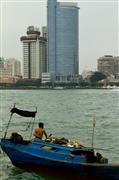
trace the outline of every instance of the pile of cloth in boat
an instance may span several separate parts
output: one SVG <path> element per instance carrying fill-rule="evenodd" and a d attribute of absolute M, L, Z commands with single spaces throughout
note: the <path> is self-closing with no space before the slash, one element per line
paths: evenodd
<path fill-rule="evenodd" d="M 73 147 L 80 148 L 82 145 L 77 141 L 72 141 L 67 139 L 63 137 L 63 138 L 50 137 L 48 138 L 44 141 L 51 143 L 58 144 L 59 145 Z M 13 132 L 10 137 L 10 139 L 13 143 L 26 144 L 26 145 L 31 142 L 29 141 L 23 140 L 23 137 L 19 134 L 17 132 Z"/>
<path fill-rule="evenodd" d="M 22 136 L 16 132 L 13 132 L 10 137 L 11 142 L 15 143 L 16 145 L 17 143 L 26 145 L 30 143 L 31 143 L 31 141 L 25 140 L 24 140 Z"/>
<path fill-rule="evenodd" d="M 48 142 L 61 145 L 64 146 L 74 147 L 79 148 L 82 146 L 79 141 L 75 141 L 71 140 L 73 141 L 67 139 L 63 137 L 64 138 L 54 138 L 56 137 L 52 138 L 51 137 L 47 139 L 44 141 Z"/>

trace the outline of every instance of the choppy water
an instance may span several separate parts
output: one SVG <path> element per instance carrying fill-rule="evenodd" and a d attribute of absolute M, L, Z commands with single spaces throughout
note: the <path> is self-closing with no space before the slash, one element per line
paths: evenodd
<path fill-rule="evenodd" d="M 119 91 L 109 90 L 1 90 L 1 112 L 1 131 L 4 131 L 9 118 L 10 112 L 10 108 L 12 108 L 14 103 L 16 103 L 16 106 L 22 109 L 29 110 L 35 110 L 35 107 L 37 107 L 38 114 L 37 112 L 35 127 L 37 127 L 37 122 L 41 121 L 45 123 L 45 127 L 49 135 L 51 132 L 55 136 L 59 137 L 63 137 L 74 140 L 79 140 L 83 144 L 90 147 L 92 142 L 92 125 L 93 117 L 96 116 L 95 139 L 95 147 L 106 150 L 99 150 L 106 157 L 108 157 L 110 162 L 119 163 Z M 1 169 L 0 170 L 0 177 L 4 180 L 18 180 L 16 179 L 24 180 L 29 179 L 40 180 L 48 180 L 59 179 L 42 174 L 37 174 L 23 171 L 13 166 L 10 161 L 5 154 L 1 153 L 0 156 Z M 8 134 L 9 137 L 11 132 L 16 131 L 23 135 L 25 137 L 29 137 L 30 131 L 26 131 L 27 126 L 30 120 L 26 118 L 21 117 L 14 115 Z M 1 132 L 1 136 L 4 134 Z"/>

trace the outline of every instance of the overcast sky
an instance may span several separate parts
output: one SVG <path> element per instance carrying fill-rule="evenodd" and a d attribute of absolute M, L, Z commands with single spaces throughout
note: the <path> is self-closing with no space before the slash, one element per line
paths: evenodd
<path fill-rule="evenodd" d="M 80 74 L 84 70 L 96 70 L 97 66 L 97 59 L 104 55 L 111 55 L 115 56 L 119 55 L 118 44 L 119 19 L 118 14 L 119 6 L 118 0 L 97 0 L 93 1 L 89 0 L 75 1 L 72 2 L 77 2 L 80 8 L 79 15 L 79 64 Z M 22 61 L 22 44 L 20 41 L 20 37 L 26 34 L 26 30 L 28 26 L 33 25 L 38 27 L 41 29 L 42 26 L 46 26 L 47 22 L 47 11 L 46 0 L 36 0 L 38 1 L 33 0 L 31 1 L 27 0 L 23 1 L 13 0 L 1 0 L 0 8 L 1 12 L 0 17 L 0 56 L 7 58 L 15 58 Z M 64 0 L 69 2 L 71 0 Z"/>

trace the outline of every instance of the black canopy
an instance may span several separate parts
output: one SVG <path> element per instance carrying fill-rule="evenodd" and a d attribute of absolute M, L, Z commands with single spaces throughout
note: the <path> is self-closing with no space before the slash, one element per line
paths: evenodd
<path fill-rule="evenodd" d="M 33 117 L 31 118 L 35 117 L 37 111 L 29 111 L 21 110 L 17 108 L 13 107 L 10 112 L 13 113 L 15 113 L 21 116 L 26 117 Z"/>

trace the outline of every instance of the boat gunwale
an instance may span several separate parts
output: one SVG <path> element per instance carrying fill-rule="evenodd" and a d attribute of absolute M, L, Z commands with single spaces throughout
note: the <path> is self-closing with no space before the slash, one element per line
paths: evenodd
<path fill-rule="evenodd" d="M 97 166 L 102 167 L 119 167 L 119 163 L 110 163 L 106 164 L 96 163 L 81 163 L 81 165 L 86 166 L 94 166 L 99 167 Z"/>
<path fill-rule="evenodd" d="M 61 163 L 59 162 L 64 163 L 73 164 L 74 162 L 70 161 L 68 161 L 66 160 L 67 157 L 71 157 L 72 160 L 73 157 L 69 155 L 71 154 L 66 154 L 59 151 L 58 153 L 61 154 L 63 154 L 65 158 L 65 159 L 61 160 L 57 159 L 53 159 L 48 157 L 47 158 L 38 154 L 37 154 L 34 152 L 32 152 L 32 153 L 26 150 L 20 149 L 19 150 L 19 145 L 23 145 L 21 144 L 15 144 L 15 146 L 14 147 L 10 145 L 7 146 L 10 146 L 6 148 L 10 148 L 12 151 L 12 149 L 16 151 L 21 154 L 24 154 L 29 155 L 34 157 L 38 157 L 38 158 L 54 162 L 58 162 Z M 51 153 L 55 153 L 57 152 L 46 150 L 48 149 L 44 149 L 40 148 L 42 149 L 37 149 L 35 150 L 46 151 Z M 80 165 L 80 163 L 79 163 L 75 161 L 75 162 L 75 164 Z M 80 155 L 78 157 L 82 157 Z M 25 146 L 24 144 L 23 146 Z M 78 156 L 74 156 L 76 157 Z"/>

